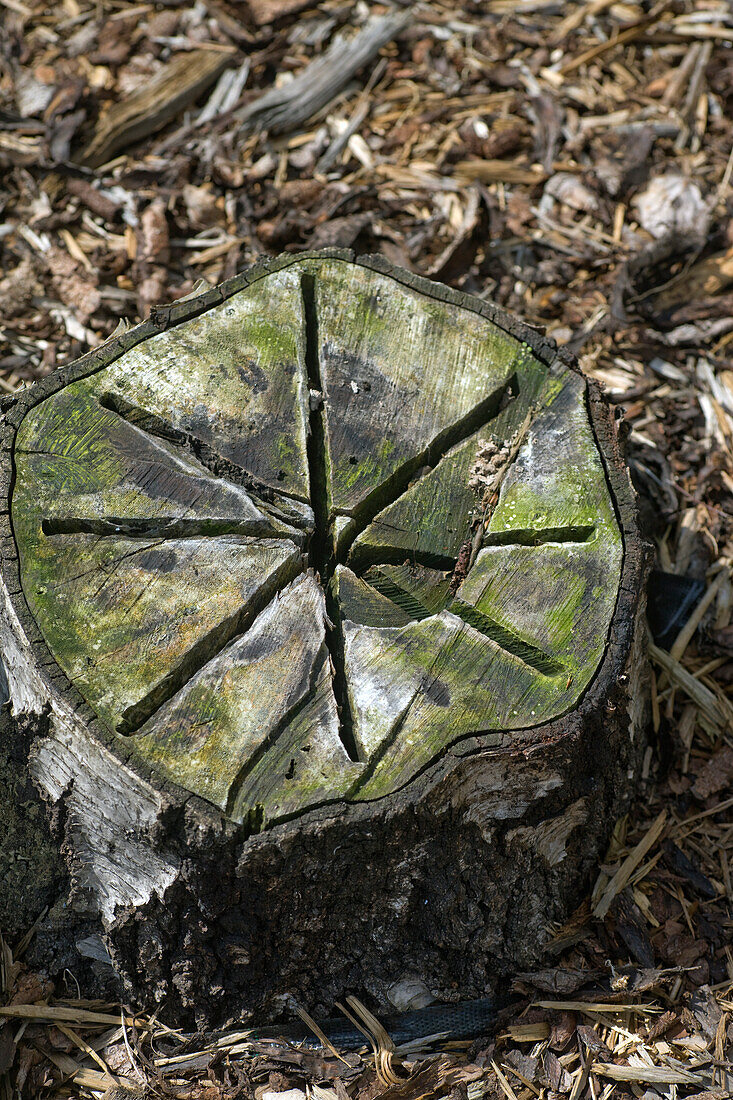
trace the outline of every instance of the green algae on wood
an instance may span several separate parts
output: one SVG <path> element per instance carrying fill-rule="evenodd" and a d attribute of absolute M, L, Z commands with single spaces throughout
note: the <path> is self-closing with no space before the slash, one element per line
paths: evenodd
<path fill-rule="evenodd" d="M 237 820 L 245 819 L 252 806 L 261 805 L 268 819 L 342 794 L 354 772 L 339 737 L 337 713 L 329 676 L 329 657 L 325 642 L 325 604 L 323 591 L 312 574 L 302 574 L 269 603 L 248 630 L 199 670 L 169 704 L 144 726 L 134 741 L 136 751 L 159 767 L 171 779 L 225 809 Z"/>
<path fill-rule="evenodd" d="M 515 335 L 468 307 L 440 300 L 385 274 L 331 257 L 292 262 L 59 389 L 32 408 L 17 431 L 12 512 L 25 600 L 54 658 L 106 727 L 125 735 L 124 751 L 155 774 L 211 802 L 235 821 L 271 823 L 332 802 L 377 800 L 404 786 L 453 744 L 478 735 L 487 748 L 570 711 L 585 691 L 603 658 L 618 591 L 624 549 L 602 462 L 587 413 L 584 381 L 556 360 L 549 366 Z M 500 490 L 486 491 L 481 464 L 488 447 L 500 466 Z"/>
<path fill-rule="evenodd" d="M 154 309 L 150 320 L 26 391 L 4 398 L 0 640 L 17 722 L 2 731 L 13 743 L 32 736 L 32 775 L 52 809 L 85 914 L 100 911 L 106 944 L 134 999 L 165 1004 L 183 1027 L 215 1026 L 234 1013 L 246 1021 L 281 1011 L 283 996 L 334 1001 L 351 988 L 366 988 L 382 1010 L 395 983 L 414 973 L 442 1000 L 462 989 L 487 990 L 496 976 L 537 964 L 549 924 L 565 920 L 607 845 L 610 826 L 629 806 L 645 754 L 644 556 L 612 411 L 564 353 L 491 306 L 373 260 L 330 254 L 282 257 L 196 299 Z M 334 287 L 373 285 L 400 302 L 406 337 L 414 316 L 454 316 L 478 356 L 468 368 L 477 418 L 437 405 L 433 424 L 385 366 L 386 394 L 402 418 L 370 412 L 371 473 L 328 437 L 334 420 L 316 306 L 322 275 Z M 379 311 L 359 292 L 328 307 L 332 343 L 346 350 L 354 326 L 382 341 Z M 463 360 L 433 343 L 427 354 L 406 338 L 426 392 L 461 392 Z M 130 659 L 105 677 L 95 626 L 60 597 L 76 586 L 102 625 L 104 645 Z M 275 557 L 260 567 L 253 597 L 237 585 L 266 541 Z M 214 344 L 228 348 L 224 382 L 210 371 Z M 356 387 L 366 336 L 348 365 Z M 341 515 L 335 500 L 347 489 L 356 501 Z M 252 361 L 276 379 L 263 390 Z M 261 356 L 246 347 L 248 339 L 276 349 Z M 484 345 L 488 370 L 476 373 Z"/>
<path fill-rule="evenodd" d="M 100 392 L 113 402 L 115 398 L 167 421 L 173 429 L 201 442 L 272 489 L 307 500 L 309 491 L 306 455 L 307 381 L 303 367 L 303 335 L 298 273 L 288 269 L 250 287 L 199 316 L 154 337 L 121 356 L 96 378 Z"/>
<path fill-rule="evenodd" d="M 339 546 L 351 546 L 350 561 L 367 564 L 371 560 L 384 560 L 387 553 L 399 560 L 406 556 L 425 564 L 452 567 L 479 511 L 478 494 L 470 485 L 472 471 L 483 440 L 491 440 L 501 444 L 512 438 L 531 408 L 540 407 L 554 396 L 563 383 L 534 357 L 525 346 L 514 347 L 507 389 L 498 408 L 490 410 L 485 423 L 467 439 L 451 448 L 435 465 L 421 467 L 398 498 L 378 512 L 373 521 L 356 534 L 356 524 L 344 525 L 339 533 Z"/>
<path fill-rule="evenodd" d="M 331 583 L 333 592 L 343 618 L 363 624 L 378 626 L 404 626 L 411 621 L 410 615 L 391 599 L 347 567 L 339 564 Z"/>
<path fill-rule="evenodd" d="M 365 567 L 373 560 L 383 561 L 388 554 L 400 561 L 407 559 L 452 568 L 469 530 L 479 501 L 468 483 L 482 432 L 478 432 L 449 452 L 435 467 L 419 470 L 404 492 L 392 503 L 380 511 L 371 523 L 354 540 L 349 561 Z"/>
<path fill-rule="evenodd" d="M 540 531 L 558 532 L 560 538 L 572 537 L 574 532 L 593 529 L 599 538 L 620 546 L 621 539 L 612 501 L 609 494 L 604 467 L 588 418 L 583 380 L 579 376 L 568 374 L 561 389 L 535 417 L 525 442 L 504 481 L 499 502 L 490 519 L 486 541 L 507 543 L 514 532 L 519 542 L 524 531 L 528 539 Z"/>
<path fill-rule="evenodd" d="M 16 460 L 20 494 L 28 497 L 42 514 L 47 533 L 78 532 L 113 534 L 128 529 L 153 536 L 159 533 L 241 534 L 262 537 L 281 535 L 302 542 L 302 533 L 283 521 L 274 502 L 256 501 L 243 487 L 212 474 L 193 455 L 147 433 L 100 404 L 95 393 L 84 382 L 72 384 L 41 405 L 36 414 L 26 418 L 16 439 Z"/>
<path fill-rule="evenodd" d="M 238 632 L 260 603 L 265 603 L 300 567 L 300 550 L 288 541 L 243 539 L 237 537 L 165 539 L 100 538 L 92 534 L 45 535 L 27 531 L 21 558 L 27 602 L 59 664 L 106 725 L 123 733 L 133 729 L 188 678 L 194 668 Z"/>
<path fill-rule="evenodd" d="M 408 612 L 410 620 L 419 620 L 442 611 L 450 600 L 450 577 L 447 573 L 420 565 L 413 560 L 407 559 L 398 565 L 383 562 L 369 567 L 363 576 L 373 588 L 387 596 L 398 606 Z"/>
<path fill-rule="evenodd" d="M 426 461 L 435 462 L 442 451 L 492 417 L 507 391 L 520 345 L 517 340 L 469 312 L 437 302 L 358 265 L 318 263 L 315 290 L 319 367 L 323 390 L 331 477 L 331 503 L 335 512 L 353 514 L 382 496 L 406 488 L 406 482 Z"/>

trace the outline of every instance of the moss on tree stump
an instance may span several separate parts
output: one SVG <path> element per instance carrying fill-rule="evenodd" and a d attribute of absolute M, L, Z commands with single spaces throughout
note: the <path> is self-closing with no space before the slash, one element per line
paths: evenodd
<path fill-rule="evenodd" d="M 405 973 L 419 974 L 440 995 L 478 995 L 500 972 L 536 957 L 548 925 L 572 904 L 626 794 L 642 751 L 645 701 L 639 631 L 643 563 L 630 488 L 610 414 L 595 388 L 552 345 L 490 306 L 377 262 L 323 252 L 264 265 L 199 298 L 176 304 L 14 400 L 6 415 L 3 651 L 15 713 L 49 711 L 48 729 L 33 747 L 32 772 L 49 801 L 63 803 L 74 881 L 94 897 L 116 965 L 136 996 L 173 997 L 206 1020 L 234 1011 L 273 1011 L 288 992 L 309 1002 L 357 990 L 383 1002 L 387 986 Z"/>

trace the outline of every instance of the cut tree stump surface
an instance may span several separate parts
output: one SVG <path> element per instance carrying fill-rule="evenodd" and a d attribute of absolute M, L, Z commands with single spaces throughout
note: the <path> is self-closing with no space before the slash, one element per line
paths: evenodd
<path fill-rule="evenodd" d="M 640 746 L 641 704 L 624 703 L 621 734 L 605 734 L 601 708 L 629 673 L 642 565 L 630 493 L 608 412 L 581 374 L 542 339 L 481 303 L 373 262 L 355 262 L 345 254 L 312 254 L 268 265 L 193 302 L 182 302 L 41 384 L 10 407 L 6 436 L 9 524 L 4 554 L 4 650 L 15 713 L 51 704 L 57 722 L 38 753 L 37 779 L 53 799 L 75 783 L 73 757 L 108 769 L 111 752 L 144 809 L 131 810 L 138 834 L 170 804 L 213 805 L 246 836 L 323 820 L 352 806 L 416 801 L 456 762 L 501 761 L 579 735 L 578 714 L 595 709 L 598 760 L 609 752 L 633 771 L 628 746 L 618 755 L 617 735 Z M 151 866 L 125 876 L 90 855 L 100 908 L 111 925 L 123 907 L 143 903 L 175 881 L 181 857 L 148 837 L 138 840 Z M 95 822 L 81 848 L 89 849 L 95 830 L 113 836 L 116 828 Z M 588 818 L 575 802 L 567 830 Z"/>
<path fill-rule="evenodd" d="M 587 410 L 583 380 L 563 365 L 549 370 L 525 344 L 473 313 L 426 297 L 366 268 L 336 260 L 305 260 L 261 280 L 215 308 L 122 354 L 115 362 L 46 398 L 25 417 L 15 440 L 16 482 L 11 504 L 23 593 L 54 658 L 109 730 L 131 736 L 134 751 L 177 784 L 215 803 L 238 821 L 255 813 L 268 822 L 333 799 L 370 799 L 394 792 L 454 741 L 474 732 L 523 729 L 559 716 L 579 699 L 602 658 L 621 576 L 622 540 Z M 503 482 L 474 563 L 453 593 L 449 581 L 462 545 L 472 534 L 494 469 L 478 457 L 488 441 L 496 446 Z M 519 434 L 513 460 L 501 454 Z"/>

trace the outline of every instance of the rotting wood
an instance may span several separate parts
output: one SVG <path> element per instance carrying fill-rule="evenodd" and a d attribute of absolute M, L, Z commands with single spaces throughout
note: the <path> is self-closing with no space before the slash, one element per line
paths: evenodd
<path fill-rule="evenodd" d="M 286 944 L 299 908 L 285 912 L 271 885 L 306 898 L 316 877 L 337 919 L 307 917 L 336 953 L 327 980 L 342 993 L 343 962 L 351 901 L 371 911 L 375 888 L 353 878 L 361 865 L 384 868 L 389 915 L 375 924 L 432 983 L 451 981 L 452 963 L 427 945 L 447 933 L 436 908 L 413 939 L 407 931 L 418 898 L 436 889 L 424 875 L 436 865 L 460 924 L 479 920 L 487 959 L 533 958 L 520 915 L 531 898 L 538 939 L 550 913 L 562 913 L 606 834 L 589 794 L 616 808 L 621 777 L 636 769 L 645 716 L 638 624 L 643 563 L 634 526 L 633 503 L 608 413 L 585 379 L 540 338 L 490 307 L 379 264 L 328 253 L 286 258 L 162 314 L 21 397 L 8 414 L 7 448 L 13 463 L 4 567 L 3 652 L 16 713 L 52 709 L 50 723 L 35 747 L 35 778 L 73 821 L 74 867 L 95 898 L 115 960 L 131 987 L 193 1003 L 194 972 L 175 960 L 179 935 L 197 937 L 220 986 L 249 1012 L 292 982 L 303 988 L 322 964 L 295 956 L 263 965 L 251 952 L 264 927 L 247 900 L 265 891 L 266 926 Z M 470 920 L 459 884 L 461 859 L 481 862 L 481 905 Z M 142 974 L 138 960 L 150 933 L 171 939 Z M 473 537 L 474 554 L 457 586 L 450 583 L 462 545 Z M 364 950 L 384 979 L 406 963 Z M 235 936 L 237 965 L 225 966 L 218 936 Z M 220 890 L 205 879 L 213 858 L 220 862 Z M 200 1011 L 202 1019 L 218 1013 L 216 994 Z M 200 921 L 232 925 L 211 937 Z M 114 837 L 127 837 L 124 861 Z"/>

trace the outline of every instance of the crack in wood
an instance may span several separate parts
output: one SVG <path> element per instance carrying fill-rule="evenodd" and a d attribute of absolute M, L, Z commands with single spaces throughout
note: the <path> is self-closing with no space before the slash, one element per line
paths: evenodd
<path fill-rule="evenodd" d="M 56 578 L 54 582 L 55 586 L 60 587 L 67 586 L 85 577 L 102 571 L 104 578 L 101 588 L 118 568 L 121 563 L 152 549 L 153 550 L 162 545 L 162 541 L 151 540 L 148 544 L 136 548 L 118 556 L 104 561 L 101 565 L 95 564 L 76 573 L 66 573 Z"/>
<path fill-rule="evenodd" d="M 411 593 L 400 587 L 390 578 L 381 573 L 376 568 L 369 572 L 368 578 L 362 576 L 362 580 L 388 599 L 408 615 L 412 621 L 421 621 L 429 617 L 433 614 L 428 608 Z"/>
<path fill-rule="evenodd" d="M 320 366 L 319 331 L 314 275 L 304 274 L 301 279 L 306 371 L 311 394 L 308 438 L 306 444 L 311 505 L 314 513 L 315 523 L 310 545 L 310 565 L 320 577 L 325 592 L 328 621 L 326 629 L 326 644 L 330 654 L 333 671 L 333 688 L 339 715 L 339 736 L 351 761 L 359 761 L 359 751 L 353 732 L 353 724 L 346 678 L 341 610 L 331 583 L 337 563 L 330 519 L 330 496 L 328 476 L 328 458 L 323 406 L 325 398 Z"/>
<path fill-rule="evenodd" d="M 387 481 L 375 488 L 353 511 L 337 513 L 353 520 L 339 538 L 338 561 L 345 564 L 354 542 L 376 518 L 380 512 L 394 504 L 408 489 L 416 473 L 422 469 L 429 473 L 450 451 L 481 429 L 486 427 L 505 409 L 509 402 L 515 400 L 518 390 L 518 377 L 515 370 L 504 382 L 478 403 L 460 419 L 439 433 L 422 451 L 398 468 Z"/>
<path fill-rule="evenodd" d="M 354 543 L 380 513 L 400 499 L 409 488 L 419 470 L 432 471 L 456 447 L 487 426 L 520 394 L 516 360 L 511 375 L 461 417 L 405 462 L 346 516 L 351 520 L 336 543 L 329 476 L 330 462 L 326 402 L 322 372 L 315 274 L 305 272 L 300 281 L 304 362 L 310 394 L 310 407 L 306 445 L 310 500 L 274 489 L 222 455 L 198 437 L 137 406 L 115 392 L 103 392 L 98 399 L 101 407 L 129 423 L 133 428 L 188 453 L 209 474 L 244 488 L 265 514 L 266 520 L 221 520 L 180 517 L 51 517 L 42 522 L 44 535 L 88 534 L 109 537 L 174 539 L 233 535 L 288 538 L 282 531 L 265 527 L 268 517 L 308 531 L 308 562 L 318 576 L 325 592 L 327 616 L 324 655 L 328 654 L 339 718 L 339 736 L 351 761 L 362 760 L 355 737 L 346 674 L 342 615 L 333 580 L 337 564 L 347 561 Z M 116 730 L 128 736 L 148 722 L 196 673 L 253 625 L 254 621 L 303 566 L 285 562 L 256 596 L 197 642 L 151 691 L 123 712 Z M 466 602 L 446 597 L 441 607 L 429 609 L 419 598 L 376 569 L 362 579 L 416 622 L 428 618 L 444 608 L 543 675 L 553 676 L 565 670 L 559 662 Z M 595 525 L 497 532 L 485 535 L 483 545 L 539 545 L 549 542 L 586 542 L 594 535 Z M 291 707 L 240 770 L 229 790 L 227 812 L 231 812 L 251 771 L 312 696 L 315 679 L 302 700 Z M 405 548 L 384 546 L 376 559 L 359 563 L 360 573 L 372 566 L 404 562 Z M 451 571 L 456 565 L 454 559 L 433 554 L 411 555 L 417 565 Z M 410 703 L 391 731 L 390 744 L 395 740 L 410 708 Z M 368 761 L 368 773 L 374 771 L 384 747 Z M 307 508 L 312 508 L 314 523 L 308 523 Z"/>
<path fill-rule="evenodd" d="M 101 537 L 112 536 L 135 539 L 175 539 L 234 535 L 252 538 L 267 538 L 282 537 L 282 531 L 255 520 L 230 521 L 180 517 L 128 518 L 110 516 L 93 518 L 81 517 L 58 517 L 42 520 L 42 531 L 47 536 L 74 534 L 93 534 Z"/>
<path fill-rule="evenodd" d="M 515 545 L 531 547 L 555 543 L 581 544 L 590 541 L 596 532 L 596 524 L 572 525 L 564 527 L 529 529 L 509 529 L 501 531 L 489 532 L 483 536 L 482 547 L 495 546 L 510 546 Z"/>
<path fill-rule="evenodd" d="M 348 566 L 361 577 L 365 579 L 364 575 L 372 566 L 387 565 L 400 565 L 407 561 L 411 564 L 452 573 L 456 563 L 456 558 L 436 553 L 397 546 L 392 547 L 384 543 L 376 551 L 370 547 L 355 547 L 348 559 Z"/>
<path fill-rule="evenodd" d="M 302 570 L 302 561 L 290 558 L 271 574 L 269 580 L 249 601 L 246 606 L 240 608 L 228 619 L 217 624 L 216 628 L 201 638 L 186 652 L 178 665 L 156 684 L 154 688 L 134 704 L 123 711 L 115 732 L 128 736 L 134 734 L 176 694 L 188 683 L 191 678 L 231 642 L 250 628 L 257 617 Z"/>
<path fill-rule="evenodd" d="M 308 533 L 301 528 L 310 526 L 307 513 L 277 509 L 269 499 L 266 504 L 260 499 L 261 518 L 236 520 L 178 516 L 141 518 L 109 516 L 89 517 L 69 516 L 44 518 L 40 527 L 47 537 L 81 534 L 95 536 L 100 539 L 140 539 L 145 543 L 108 563 L 97 595 L 114 575 L 121 562 L 171 540 L 235 536 L 252 545 L 275 539 L 291 545 L 294 552 L 303 545 Z M 115 726 L 116 732 L 126 736 L 134 734 L 204 666 L 235 638 L 246 631 L 257 616 L 304 568 L 303 560 L 293 553 L 272 575 L 248 604 L 219 623 L 182 655 L 181 660 L 148 693 L 124 710 Z M 213 475 L 232 484 L 243 486 L 251 496 L 263 494 L 271 498 L 277 494 L 197 440 L 162 420 L 111 394 L 104 394 L 99 403 L 106 411 L 126 422 L 143 437 L 159 438 L 173 448 L 187 453 L 201 464 L 201 476 Z M 60 583 L 76 581 L 94 569 L 73 576 L 60 578 Z M 117 652 L 113 650 L 103 656 L 108 660 Z M 56 457 L 58 452 L 48 451 L 49 457 Z M 283 523 L 272 523 L 275 517 L 281 518 Z"/>
<path fill-rule="evenodd" d="M 457 616 L 509 653 L 545 676 L 556 676 L 565 669 L 559 661 L 483 613 L 471 604 L 459 599 L 452 599 L 448 595 L 442 608 Z M 400 587 L 392 578 L 379 573 L 378 569 L 372 569 L 368 578 L 361 578 L 411 617 L 411 621 L 421 621 L 436 613 L 428 608 L 414 594 Z"/>
<path fill-rule="evenodd" d="M 309 517 L 300 509 L 287 507 L 287 501 L 292 500 L 301 505 L 310 503 L 290 493 L 267 485 L 243 468 L 220 454 L 207 443 L 190 433 L 177 428 L 171 423 L 111 392 L 103 392 L 99 398 L 100 407 L 115 414 L 142 432 L 176 446 L 193 457 L 207 471 L 216 477 L 244 488 L 261 509 L 280 521 L 303 529 L 310 525 Z"/>
<path fill-rule="evenodd" d="M 545 676 L 554 676 L 564 671 L 564 666 L 554 658 L 520 637 L 485 614 L 473 605 L 459 599 L 455 599 L 446 607 L 449 612 L 458 616 L 466 623 L 497 644 L 500 648 L 516 657 Z"/>
<path fill-rule="evenodd" d="M 274 746 L 282 734 L 313 699 L 317 690 L 324 662 L 329 656 L 327 646 L 313 663 L 307 687 L 302 696 L 293 703 L 282 715 L 278 721 L 239 770 L 229 789 L 225 813 L 230 817 L 234 815 L 241 792 L 249 776 L 268 751 Z M 256 804 L 248 811 L 259 816 L 259 808 Z"/>
<path fill-rule="evenodd" d="M 378 554 L 366 553 L 349 562 L 357 569 L 362 580 L 397 606 L 414 621 L 422 621 L 437 612 L 428 609 L 414 594 L 402 588 L 390 577 L 378 571 L 379 565 L 398 564 L 408 561 L 428 568 L 454 570 L 457 561 L 430 554 L 406 553 L 404 547 L 391 547 L 383 545 Z M 447 595 L 443 606 L 503 649 L 543 675 L 554 676 L 566 670 L 559 661 L 494 620 L 469 603 Z M 476 540 L 476 551 L 472 553 L 469 569 L 474 564 L 478 551 L 484 546 L 506 546 L 517 545 L 536 547 L 551 543 L 577 544 L 589 541 L 596 532 L 595 524 L 536 529 L 515 529 L 483 535 L 484 518 L 480 527 L 482 538 Z M 450 437 L 432 463 L 423 464 L 432 470 L 452 448 L 491 422 L 502 408 L 502 396 L 497 406 L 483 424 L 470 423 L 477 410 L 472 410 L 465 419 L 450 430 L 455 433 L 462 429 L 461 438 Z M 494 486 L 496 504 L 501 486 L 541 410 L 532 406 L 514 440 L 509 460 L 499 473 Z M 517 400 L 519 383 L 516 370 L 503 388 L 503 402 L 505 408 L 507 395 Z M 349 534 L 346 555 L 356 539 L 376 516 L 376 511 Z M 403 484 L 387 503 L 382 504 L 379 511 L 397 501 L 408 486 Z"/>
<path fill-rule="evenodd" d="M 356 797 L 361 789 L 366 786 L 373 777 L 378 767 L 397 741 L 405 725 L 418 696 L 428 694 L 430 687 L 438 681 L 439 677 L 433 672 L 441 657 L 441 651 L 438 650 L 431 664 L 426 670 L 421 686 L 421 691 L 415 691 L 395 721 L 387 737 L 383 739 L 369 758 L 364 769 L 347 793 L 346 798 L 351 799 Z"/>

